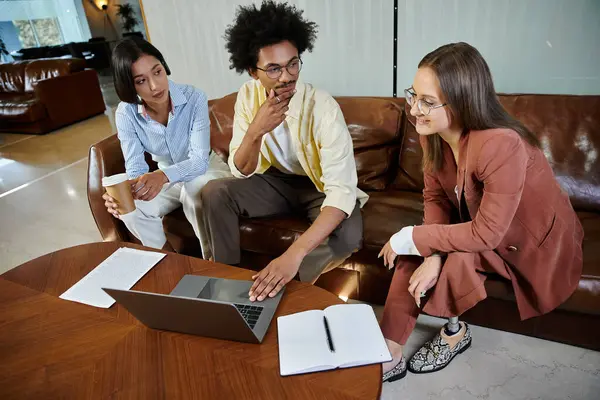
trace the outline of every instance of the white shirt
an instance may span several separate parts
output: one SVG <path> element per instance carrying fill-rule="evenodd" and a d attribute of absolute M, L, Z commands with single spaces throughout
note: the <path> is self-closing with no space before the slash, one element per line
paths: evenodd
<path fill-rule="evenodd" d="M 394 252 L 398 255 L 412 255 L 421 256 L 414 242 L 413 237 L 413 232 L 414 226 L 408 226 L 404 227 L 390 238 L 390 244 Z"/>
<path fill-rule="evenodd" d="M 301 175 L 306 176 L 306 174 L 299 161 L 294 146 L 287 122 L 285 120 L 271 132 L 266 135 L 264 144 L 265 144 L 271 156 L 272 165 L 280 171 L 287 174 Z"/>

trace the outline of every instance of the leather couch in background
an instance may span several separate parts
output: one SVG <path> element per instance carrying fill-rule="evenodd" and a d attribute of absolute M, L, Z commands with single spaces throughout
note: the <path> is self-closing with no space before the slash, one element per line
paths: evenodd
<path fill-rule="evenodd" d="M 86 69 L 86 62 L 81 59 L 73 58 L 69 59 L 43 59 L 31 61 L 24 61 L 0 64 L 0 132 L 16 132 L 34 134 L 43 134 L 61 127 L 104 112 L 105 106 L 98 80 L 97 74 L 94 70 Z"/>
<path fill-rule="evenodd" d="M 501 101 L 508 111 L 519 119 L 539 136 L 545 153 L 562 187 L 567 190 L 585 230 L 583 275 L 577 290 L 567 302 L 551 313 L 525 321 L 520 321 L 510 282 L 492 274 L 486 282 L 488 298 L 463 315 L 464 320 L 480 325 L 600 350 L 600 96 L 536 95 L 500 95 Z M 364 226 L 364 246 L 340 267 L 321 276 L 316 284 L 342 296 L 378 304 L 385 302 L 393 272 L 386 269 L 376 255 L 391 235 L 404 226 L 421 224 L 423 216 L 423 179 L 421 165 L 422 153 L 417 134 L 404 109 L 404 99 L 340 97 L 338 101 L 345 116 L 353 141 L 360 188 L 371 196 L 363 210 Z M 257 270 L 282 253 L 309 225 L 307 220 L 292 215 L 274 218 L 242 219 L 240 223 L 243 266 Z M 103 203 L 101 177 L 124 171 L 124 161 L 116 134 L 91 147 L 88 174 L 88 198 L 93 215 L 104 240 L 137 241 L 120 222 L 108 214 Z M 232 132 L 233 110 L 236 93 L 209 102 L 211 123 L 211 147 L 226 159 Z M 199 244 L 180 208 L 163 219 L 169 243 L 179 252 L 200 257 Z"/>
<path fill-rule="evenodd" d="M 102 37 L 93 38 L 86 42 L 72 42 L 60 45 L 25 48 L 9 53 L 15 61 L 31 60 L 47 58 L 78 58 L 85 59 L 87 67 L 94 69 L 99 73 L 103 73 L 111 67 L 111 46 L 115 43 L 107 41 Z"/>

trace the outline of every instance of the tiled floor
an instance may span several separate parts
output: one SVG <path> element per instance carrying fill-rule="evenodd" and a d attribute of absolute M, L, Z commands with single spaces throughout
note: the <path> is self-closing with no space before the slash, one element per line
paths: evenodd
<path fill-rule="evenodd" d="M 45 135 L 35 136 L 12 134 L 2 134 L 6 144 L 0 146 L 0 178 L 0 195 L 54 172 L 86 157 L 90 145 L 110 135 L 112 130 L 108 117 L 104 115 L 89 119 Z M 21 136 L 26 136 L 20 140 Z"/>
<path fill-rule="evenodd" d="M 43 136 L 0 134 L 0 274 L 28 260 L 59 249 L 83 243 L 101 240 L 89 210 L 86 193 L 87 154 L 89 146 L 114 132 L 111 122 L 113 115 L 112 111 Z M 600 353 L 532 338 L 473 326 L 473 346 L 444 370 L 434 374 L 418 375 L 409 374 L 399 382 L 383 384 L 382 399 L 435 399 L 439 398 L 464 400 L 535 399 L 600 399 Z M 404 353 L 410 355 L 442 325 L 443 321 L 422 315 Z M 381 307 L 375 309 L 380 314 Z"/>
<path fill-rule="evenodd" d="M 100 115 L 42 136 L 11 134 L 0 134 L 0 274 L 29 260 L 55 250 L 79 244 L 101 240 L 88 206 L 86 187 L 87 156 L 90 145 L 112 134 L 114 130 L 111 124 L 112 110 L 105 115 Z"/>

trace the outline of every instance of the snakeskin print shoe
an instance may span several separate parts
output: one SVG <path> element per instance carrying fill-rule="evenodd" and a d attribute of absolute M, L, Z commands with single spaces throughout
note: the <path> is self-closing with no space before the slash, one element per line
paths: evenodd
<path fill-rule="evenodd" d="M 396 381 L 403 378 L 407 373 L 407 363 L 405 357 L 403 356 L 398 364 L 392 369 L 383 375 L 382 378 L 383 382 L 391 382 Z"/>
<path fill-rule="evenodd" d="M 449 345 L 443 338 L 439 332 L 434 338 L 423 345 L 411 359 L 407 369 L 413 373 L 427 373 L 439 371 L 447 366 L 457 355 L 462 353 L 470 347 L 472 340 L 471 331 L 467 323 L 461 322 L 465 329 L 465 333 L 462 339 L 456 345 L 452 350 Z"/>

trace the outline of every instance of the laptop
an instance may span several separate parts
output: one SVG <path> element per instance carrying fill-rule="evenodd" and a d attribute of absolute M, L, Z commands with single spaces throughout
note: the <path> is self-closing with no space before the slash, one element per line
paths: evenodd
<path fill-rule="evenodd" d="M 279 304 L 285 288 L 272 298 L 268 298 L 260 302 L 250 302 L 248 293 L 253 283 L 252 281 L 233 280 L 194 275 L 185 275 L 169 295 L 158 294 L 131 290 L 102 289 L 145 325 L 151 328 L 235 341 L 253 343 L 261 343 Z"/>

